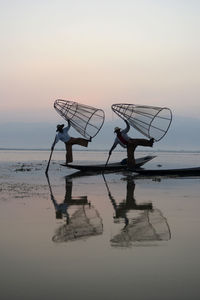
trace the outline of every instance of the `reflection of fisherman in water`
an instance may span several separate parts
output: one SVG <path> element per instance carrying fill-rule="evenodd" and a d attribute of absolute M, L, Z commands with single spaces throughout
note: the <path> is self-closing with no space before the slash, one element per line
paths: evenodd
<path fill-rule="evenodd" d="M 171 235 L 169 227 L 167 221 L 163 216 L 161 212 L 157 209 L 153 209 L 152 203 L 142 204 L 137 204 L 134 196 L 135 184 L 132 177 L 127 177 L 127 185 L 126 200 L 118 204 L 117 204 L 114 198 L 111 194 L 108 186 L 106 180 L 105 182 L 108 192 L 109 197 L 113 206 L 115 213 L 114 219 L 123 219 L 125 224 L 125 225 L 121 232 L 113 237 L 111 240 L 111 245 L 113 246 L 130 247 L 132 244 L 132 242 L 160 241 L 165 241 L 170 239 Z M 139 215 L 133 218 L 127 215 L 131 211 L 139 212 Z"/>
<path fill-rule="evenodd" d="M 56 219 L 61 219 L 66 216 L 66 223 L 58 228 L 57 229 L 55 234 L 52 239 L 55 242 L 65 242 L 74 240 L 79 238 L 84 238 L 95 235 L 102 234 L 103 230 L 103 226 L 102 221 L 97 210 L 88 202 L 87 196 L 72 197 L 72 182 L 65 178 L 65 195 L 63 203 L 58 204 L 54 197 L 48 176 L 47 177 L 48 182 L 52 201 L 54 205 L 56 213 Z M 73 207 L 74 211 L 70 217 L 69 211 L 69 207 Z"/>
<path fill-rule="evenodd" d="M 67 211 L 68 205 L 67 201 L 64 200 L 64 202 L 58 204 L 55 199 L 52 193 L 51 194 L 51 199 L 54 205 L 56 214 L 56 219 L 62 219 L 64 215 L 65 216 L 66 216 L 67 223 L 69 223 L 69 215 Z M 69 182 L 71 184 L 68 184 L 68 189 L 65 190 L 68 191 L 69 196 L 70 195 L 72 190 L 72 184 L 73 183 Z M 66 197 L 65 198 L 66 200 Z"/>
<path fill-rule="evenodd" d="M 152 209 L 152 203 L 141 204 L 137 204 L 135 198 L 134 199 L 135 184 L 132 178 L 127 177 L 127 178 L 126 199 L 120 203 L 118 205 L 116 202 L 109 189 L 106 180 L 105 182 L 108 192 L 108 194 L 112 204 L 115 211 L 115 214 L 114 219 L 120 219 L 120 218 L 124 219 L 125 225 L 124 229 L 129 223 L 129 218 L 127 217 L 127 213 L 131 210 L 140 210 L 145 211 L 143 210 L 148 210 Z M 105 180 L 105 175 L 104 178 Z"/>
<path fill-rule="evenodd" d="M 115 210 L 116 216 L 116 218 L 124 218 L 125 220 L 125 227 L 129 224 L 129 220 L 127 217 L 127 212 L 131 210 L 140 210 L 145 211 L 143 210 L 148 210 L 152 209 L 152 203 L 142 204 L 137 204 L 135 198 L 134 199 L 135 184 L 133 180 L 131 180 L 128 178 L 127 182 L 126 199 L 117 206 Z"/>
<path fill-rule="evenodd" d="M 65 218 L 66 216 L 67 222 L 68 224 L 69 222 L 69 215 L 67 211 L 68 207 L 75 205 L 86 205 L 86 204 L 90 205 L 87 200 L 87 196 L 72 197 L 72 181 L 68 181 L 66 178 L 65 183 L 65 195 L 64 200 L 63 202 L 58 204 L 53 195 L 52 190 L 51 191 L 51 199 L 54 205 L 56 213 L 56 219 L 62 219 L 64 215 Z"/>

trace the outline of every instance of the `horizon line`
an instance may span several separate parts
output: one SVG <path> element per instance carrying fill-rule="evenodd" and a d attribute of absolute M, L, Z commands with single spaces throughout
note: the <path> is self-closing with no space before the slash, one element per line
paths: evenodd
<path fill-rule="evenodd" d="M 51 151 L 51 149 L 49 148 L 16 148 L 4 147 L 0 147 L 0 151 L 37 151 Z M 174 152 L 191 153 L 200 153 L 200 150 L 189 150 L 178 149 L 180 150 L 167 149 L 163 150 L 163 149 L 153 149 L 150 151 L 144 150 L 136 151 L 139 152 Z M 85 150 L 79 149 L 74 149 L 74 151 L 81 152 L 88 152 L 92 151 L 99 152 L 107 152 L 110 150 L 108 149 L 83 149 Z M 54 149 L 54 151 L 67 151 L 63 148 L 61 149 Z M 126 152 L 126 150 L 115 150 L 115 152 Z"/>

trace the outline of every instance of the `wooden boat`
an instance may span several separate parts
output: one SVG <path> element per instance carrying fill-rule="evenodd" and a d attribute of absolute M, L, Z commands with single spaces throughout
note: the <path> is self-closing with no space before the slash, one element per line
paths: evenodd
<path fill-rule="evenodd" d="M 180 176 L 178 177 L 185 176 L 200 176 L 200 167 L 193 167 L 191 168 L 185 168 L 167 169 L 139 169 L 131 170 L 131 171 L 140 175 L 149 176 Z"/>
<path fill-rule="evenodd" d="M 116 172 L 124 170 L 127 170 L 127 167 L 126 160 L 122 160 L 121 162 L 117 162 L 108 164 L 107 165 L 105 168 L 105 164 L 83 165 L 73 164 L 69 164 L 65 165 L 61 164 L 61 165 L 69 168 L 76 169 L 82 172 L 100 172 L 105 171 Z M 149 156 L 151 155 L 139 158 L 136 159 L 136 168 L 138 168 L 142 166 L 157 156 Z"/>

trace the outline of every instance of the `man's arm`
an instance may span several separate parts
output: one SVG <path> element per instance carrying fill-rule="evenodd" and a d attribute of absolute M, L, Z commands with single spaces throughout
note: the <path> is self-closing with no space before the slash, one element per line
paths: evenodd
<path fill-rule="evenodd" d="M 62 132 L 64 135 L 68 134 L 68 132 L 71 126 L 70 120 L 66 121 L 68 122 L 68 125 L 67 126 L 63 128 Z"/>
<path fill-rule="evenodd" d="M 123 133 L 127 133 L 130 129 L 130 126 L 127 120 L 124 119 L 125 123 L 126 123 L 126 127 L 123 131 Z"/>
<path fill-rule="evenodd" d="M 69 130 L 71 126 L 70 120 L 68 120 L 68 127 L 67 125 L 66 129 Z"/>

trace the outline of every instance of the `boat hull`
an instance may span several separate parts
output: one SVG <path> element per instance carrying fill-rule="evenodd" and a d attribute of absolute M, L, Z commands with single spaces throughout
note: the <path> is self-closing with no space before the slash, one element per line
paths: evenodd
<path fill-rule="evenodd" d="M 136 173 L 140 175 L 149 176 L 180 176 L 178 177 L 185 176 L 200 176 L 200 167 L 196 167 L 192 168 L 187 168 L 169 169 L 136 169 L 131 171 L 135 173 Z"/>
<path fill-rule="evenodd" d="M 121 162 L 119 162 L 107 164 L 107 166 L 104 165 L 106 164 L 90 165 L 74 165 L 76 164 L 61 165 L 63 166 L 81 171 L 82 172 L 100 172 L 105 171 L 116 172 L 124 170 L 127 170 L 127 166 L 126 162 L 124 165 L 123 161 Z M 143 166 L 143 165 L 151 160 L 157 156 L 144 156 L 146 157 L 137 158 L 136 161 L 136 168 Z"/>

